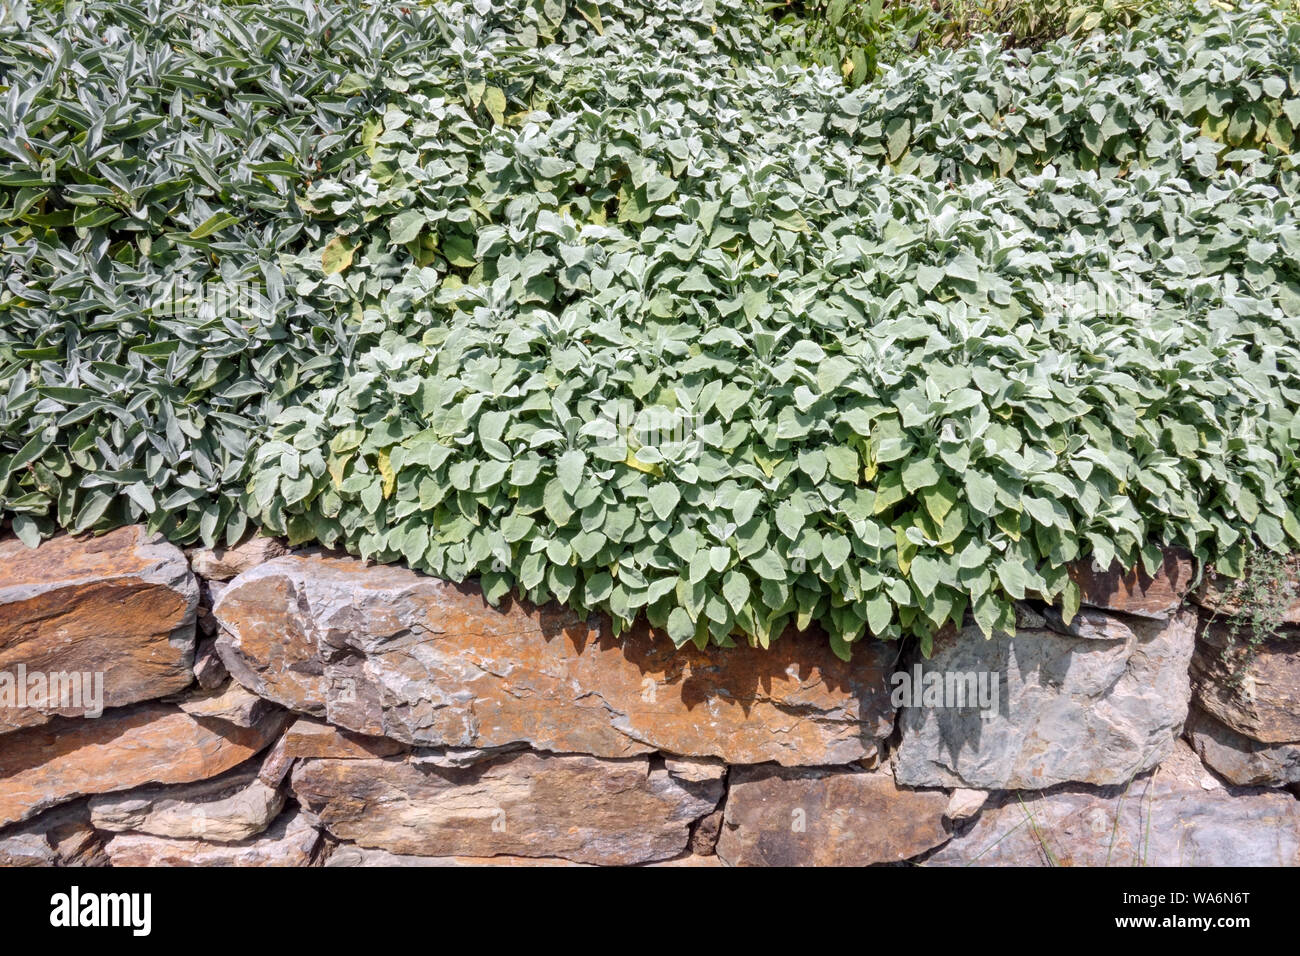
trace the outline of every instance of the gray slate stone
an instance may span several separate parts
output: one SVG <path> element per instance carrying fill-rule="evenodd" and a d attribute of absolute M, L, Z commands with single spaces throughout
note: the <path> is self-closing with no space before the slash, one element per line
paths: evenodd
<path fill-rule="evenodd" d="M 903 739 L 893 761 L 899 785 L 1003 789 L 1042 789 L 1066 782 L 1119 784 L 1157 765 L 1170 751 L 1185 721 L 1190 693 L 1188 663 L 1193 649 L 1195 614 L 1181 611 L 1165 621 L 1128 617 L 1122 629 L 1090 625 L 1086 636 L 1070 636 L 1050 630 L 1022 630 L 1014 637 L 997 636 L 987 641 L 975 627 L 937 640 L 932 660 L 916 659 L 924 674 L 952 675 L 985 671 L 998 678 L 998 711 L 986 718 L 977 707 L 906 706 L 899 716 Z M 1103 633 L 1128 634 L 1120 639 L 1100 639 Z"/>
<path fill-rule="evenodd" d="M 1229 782 L 1236 785 L 1280 787 L 1300 783 L 1300 743 L 1262 743 L 1237 732 L 1214 717 L 1193 706 L 1186 729 L 1186 738 L 1204 762 Z"/>
<path fill-rule="evenodd" d="M 930 866 L 1138 866 L 1300 866 L 1300 801 L 1283 791 L 1222 786 L 1202 765 L 1182 741 L 1159 769 L 1126 785 L 1099 787 L 1068 785 L 1037 792 L 1004 792 L 994 795 L 975 821 L 924 861 Z"/>
<path fill-rule="evenodd" d="M 240 842 L 261 834 L 276 819 L 285 803 L 284 792 L 259 780 L 260 761 L 252 761 L 216 778 L 177 786 L 154 786 L 94 797 L 90 801 L 91 820 L 97 829 L 112 832 L 136 832 L 160 837 L 201 839 L 216 843 Z"/>

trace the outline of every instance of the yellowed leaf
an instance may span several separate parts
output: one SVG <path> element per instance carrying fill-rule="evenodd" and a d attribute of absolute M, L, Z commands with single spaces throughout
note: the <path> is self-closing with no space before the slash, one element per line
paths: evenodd
<path fill-rule="evenodd" d="M 331 454 L 327 463 L 327 467 L 330 474 L 333 485 L 337 489 L 341 488 L 344 477 L 345 470 L 348 463 L 353 456 L 352 451 L 344 454 L 338 455 Z"/>
<path fill-rule="evenodd" d="M 389 453 L 381 451 L 378 456 L 378 469 L 381 475 L 383 496 L 386 500 L 391 496 L 395 488 L 396 474 L 391 465 Z"/>
<path fill-rule="evenodd" d="M 333 239 L 327 244 L 322 252 L 321 259 L 323 271 L 328 275 L 342 272 L 352 264 L 355 247 L 349 238 L 340 236 Z"/>
<path fill-rule="evenodd" d="M 629 449 L 625 458 L 624 464 L 639 471 L 659 477 L 663 475 L 662 469 L 656 465 L 648 465 L 636 459 L 634 453 Z"/>

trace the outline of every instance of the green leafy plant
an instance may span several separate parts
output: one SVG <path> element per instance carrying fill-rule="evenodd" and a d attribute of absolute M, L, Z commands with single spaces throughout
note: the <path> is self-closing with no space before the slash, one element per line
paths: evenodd
<path fill-rule="evenodd" d="M 237 502 L 245 481 L 250 441 L 297 390 L 328 379 L 350 346 L 342 317 L 323 316 L 287 292 L 276 256 L 324 235 L 302 212 L 295 193 L 301 184 L 349 164 L 364 103 L 350 104 L 339 82 L 349 69 L 362 69 L 403 41 L 418 49 L 407 23 L 376 15 L 344 28 L 341 8 L 152 3 L 33 5 L 27 22 L 0 29 L 0 87 L 3 97 L 0 245 L 8 285 L 0 294 L 0 494 L 17 533 L 31 543 L 54 522 L 77 532 L 142 519 L 177 540 L 239 538 L 250 527 Z"/>
<path fill-rule="evenodd" d="M 998 42 L 1009 48 L 1039 47 L 1052 40 L 1083 36 L 1094 30 L 1111 31 L 1132 26 L 1146 18 L 1180 8 L 1182 0 L 995 0 L 989 3 L 948 0 L 782 0 L 767 6 L 775 22 L 770 43 L 776 62 L 800 63 L 838 69 L 847 86 L 856 87 L 875 78 L 889 66 L 937 47 L 960 47 L 985 34 L 998 36 Z"/>
<path fill-rule="evenodd" d="M 866 149 L 901 172 L 965 182 L 987 177 L 1037 175 L 1046 169 L 1107 171 L 1118 176 L 1128 169 L 1161 169 L 1171 176 L 1216 178 L 1225 164 L 1238 169 L 1254 160 L 1293 155 L 1300 143 L 1295 120 L 1300 120 L 1300 50 L 1287 37 L 1297 37 L 1300 27 L 1261 10 L 1233 17 L 1211 14 L 1192 30 L 1178 17 L 1159 18 L 1114 36 L 1096 34 L 1081 42 L 1057 43 L 1040 51 L 1004 50 L 996 37 L 985 37 L 961 50 L 899 64 L 866 93 L 864 118 L 877 141 Z"/>
<path fill-rule="evenodd" d="M 941 32 L 945 43 L 963 42 L 974 34 L 991 32 L 1005 37 L 1006 46 L 1035 47 L 1066 37 L 1085 35 L 1094 30 L 1114 31 L 1133 26 L 1145 18 L 1180 9 L 1180 0 L 1044 0 L 993 0 L 987 4 L 955 0 L 945 5 L 946 29 Z"/>
<path fill-rule="evenodd" d="M 886 64 L 924 49 L 941 38 L 940 25 L 945 22 L 928 3 L 875 0 L 787 0 L 769 6 L 777 25 L 774 31 L 778 62 L 809 64 L 836 69 L 849 87 L 856 87 L 875 78 Z"/>
<path fill-rule="evenodd" d="M 1300 95 L 1300 29 L 1264 7 L 1225 16 L 1209 6 L 1078 43 L 1007 52 L 994 40 L 905 61 L 853 91 L 832 70 L 769 62 L 769 24 L 756 4 L 483 0 L 416 5 L 134 3 L 103 1 L 32 12 L 30 27 L 0 30 L 1 143 L 0 506 L 23 537 L 142 521 L 180 541 L 237 540 L 251 526 L 459 580 L 475 576 L 494 602 L 508 592 L 610 613 L 617 631 L 642 614 L 678 642 L 768 644 L 788 626 L 821 626 L 841 657 L 864 638 L 919 637 L 972 617 L 986 633 L 1015 626 L 1011 602 L 1033 595 L 1077 607 L 1072 561 L 1155 565 L 1172 544 L 1237 575 L 1251 550 L 1300 544 L 1297 443 L 1300 439 L 1300 236 L 1294 142 L 1230 146 L 1203 136 L 1183 92 L 1228 76 L 1232 102 L 1277 104 L 1281 116 Z"/>

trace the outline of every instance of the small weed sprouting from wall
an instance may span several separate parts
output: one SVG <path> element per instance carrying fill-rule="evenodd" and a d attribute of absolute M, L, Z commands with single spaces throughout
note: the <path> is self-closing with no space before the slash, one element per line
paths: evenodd
<path fill-rule="evenodd" d="M 1243 576 L 1232 584 L 1216 607 L 1212 620 L 1217 620 L 1221 611 L 1228 611 L 1225 630 L 1226 642 L 1220 653 L 1228 675 L 1228 686 L 1240 693 L 1246 673 L 1265 642 L 1280 633 L 1288 609 L 1296 597 L 1297 556 L 1277 554 L 1259 549 L 1252 553 Z"/>

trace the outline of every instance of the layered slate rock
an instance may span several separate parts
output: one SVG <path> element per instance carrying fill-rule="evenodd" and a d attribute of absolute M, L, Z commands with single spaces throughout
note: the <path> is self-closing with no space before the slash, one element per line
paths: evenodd
<path fill-rule="evenodd" d="M 1241 734 L 1194 706 L 1188 718 L 1185 736 L 1203 762 L 1230 783 L 1243 786 L 1267 786 L 1280 787 L 1300 783 L 1300 742 L 1264 743 Z"/>
<path fill-rule="evenodd" d="M 898 787 L 887 770 L 865 771 L 834 768 L 786 768 L 765 766 L 733 768 L 716 855 L 730 866 L 854 866 L 907 860 L 931 849 L 950 838 L 944 820 L 949 798 L 939 790 L 909 790 Z"/>
<path fill-rule="evenodd" d="M 1188 667 L 1195 637 L 1195 614 L 1182 610 L 1165 621 L 1128 617 L 1122 630 L 1092 628 L 1080 638 L 1050 630 L 1021 630 L 1013 637 L 998 635 L 987 641 L 975 627 L 937 638 L 931 660 L 915 659 L 909 672 L 953 689 L 970 675 L 984 674 L 990 689 L 997 687 L 997 713 L 988 714 L 977 706 L 956 707 L 952 693 L 902 709 L 899 720 L 902 738 L 893 766 L 900 785 L 989 789 L 1016 788 L 1039 789 L 1070 781 L 1103 784 L 1121 783 L 1153 767 L 1169 754 L 1186 718 L 1190 693 Z"/>
<path fill-rule="evenodd" d="M 51 809 L 22 824 L 7 828 L 0 835 L 0 867 L 35 866 L 77 867 L 106 865 L 108 861 L 102 851 L 102 834 L 94 830 L 85 800 Z"/>
<path fill-rule="evenodd" d="M 89 804 L 91 821 L 97 829 L 110 832 L 134 832 L 171 838 L 193 838 L 226 843 L 248 840 L 263 832 L 279 814 L 286 801 L 282 789 L 265 784 L 259 777 L 259 764 L 251 762 L 213 779 L 188 784 L 148 787 L 90 798 Z"/>
<path fill-rule="evenodd" d="M 255 727 L 266 715 L 280 709 L 274 704 L 253 694 L 234 681 L 228 681 L 223 686 L 209 690 L 200 689 L 173 700 L 181 710 L 194 717 L 220 720 L 242 727 Z"/>
<path fill-rule="evenodd" d="M 978 790 L 958 788 L 951 793 L 945 813 L 946 818 L 950 821 L 957 822 L 967 820 L 978 814 L 988 800 L 989 792 Z"/>
<path fill-rule="evenodd" d="M 210 690 L 222 687 L 229 678 L 229 674 L 216 649 L 214 638 L 208 638 L 200 641 L 196 649 L 193 669 L 195 680 L 201 689 Z"/>
<path fill-rule="evenodd" d="M 1077 561 L 1069 566 L 1069 576 L 1080 587 L 1082 603 L 1093 607 L 1135 616 L 1162 619 L 1177 611 L 1184 602 L 1196 578 L 1196 568 L 1190 555 L 1183 551 L 1171 549 L 1164 552 L 1161 565 L 1152 575 L 1141 566 L 1126 570 L 1116 561 L 1104 570 L 1091 561 Z"/>
<path fill-rule="evenodd" d="M 207 580 L 221 582 L 227 581 L 250 569 L 275 558 L 286 554 L 288 550 L 284 544 L 273 538 L 257 535 L 233 547 L 195 548 L 189 551 L 189 558 L 193 571 Z"/>
<path fill-rule="evenodd" d="M 262 759 L 258 775 L 258 779 L 269 787 L 278 789 L 287 779 L 296 759 L 285 754 L 284 738 L 282 734 L 266 752 Z"/>
<path fill-rule="evenodd" d="M 1042 625 L 1060 634 L 1092 640 L 1108 640 L 1129 641 L 1134 637 L 1133 619 L 1120 614 L 1110 613 L 1082 606 L 1067 624 L 1058 608 L 1048 607 L 1044 612 Z"/>
<path fill-rule="evenodd" d="M 409 751 L 410 745 L 382 737 L 371 737 L 344 730 L 319 720 L 299 717 L 288 726 L 282 738 L 284 753 L 289 759 L 306 758 L 362 758 L 391 756 Z"/>
<path fill-rule="evenodd" d="M 279 817 L 266 832 L 255 838 L 235 843 L 219 843 L 201 839 L 177 839 L 132 833 L 116 834 L 105 842 L 105 852 L 113 866 L 146 867 L 167 866 L 221 866 L 298 867 L 312 865 L 322 838 L 305 814 L 293 811 Z"/>
<path fill-rule="evenodd" d="M 1221 622 L 1209 622 L 1201 628 L 1191 669 L 1196 702 L 1199 707 L 1239 734 L 1261 743 L 1276 744 L 1300 742 L 1300 636 L 1286 633 L 1266 639 L 1252 654 L 1241 645 L 1250 632 L 1247 623 L 1239 633 L 1237 647 L 1230 648 L 1231 626 Z"/>
<path fill-rule="evenodd" d="M 250 758 L 273 741 L 286 723 L 286 712 L 277 710 L 249 729 L 220 721 L 193 717 L 173 705 L 150 703 L 108 712 L 98 719 L 58 718 L 45 725 L 8 734 L 0 747 L 0 825 L 26 819 L 46 808 L 83 796 L 125 790 L 147 784 L 186 783 L 217 776 Z"/>
<path fill-rule="evenodd" d="M 1095 787 L 1068 785 L 1043 791 L 994 794 L 973 824 L 928 858 L 927 865 L 1104 866 L 1293 866 L 1300 865 L 1300 802 L 1286 792 L 1253 788 L 1228 788 L 1217 783 L 1182 742 L 1159 769 L 1126 785 Z"/>
<path fill-rule="evenodd" d="M 324 866 L 328 868 L 357 867 L 413 868 L 418 867 L 481 867 L 486 866 L 567 867 L 588 865 L 558 858 L 499 856 L 485 858 L 471 857 L 425 857 L 394 854 L 384 850 L 372 849 L 345 844 L 334 848 L 325 860 Z"/>
<path fill-rule="evenodd" d="M 55 715 L 74 716 L 151 699 L 179 691 L 191 683 L 198 586 L 181 551 L 136 525 L 90 539 L 59 535 L 31 550 L 15 539 L 0 542 L 0 733 L 44 723 Z M 25 684 L 26 706 L 17 706 L 19 681 Z M 31 700 L 35 692 L 52 699 Z"/>
<path fill-rule="evenodd" d="M 723 794 L 720 780 L 691 783 L 675 777 L 646 757 L 611 760 L 587 756 L 551 756 L 529 752 L 503 756 L 457 770 L 416 763 L 407 758 L 299 760 L 292 773 L 292 790 L 299 803 L 317 817 L 323 827 L 337 839 L 402 856 L 443 857 L 489 857 L 493 856 L 556 857 L 586 863 L 631 864 L 671 858 L 686 849 L 692 822 L 714 810 Z"/>
<path fill-rule="evenodd" d="M 732 763 L 837 764 L 872 756 L 893 727 L 885 675 L 892 648 L 874 643 L 858 649 L 851 664 L 838 660 L 820 635 L 786 635 L 767 650 L 745 647 L 677 650 L 667 638 L 642 628 L 615 640 L 600 620 L 586 621 L 558 605 L 535 608 L 509 599 L 498 610 L 487 606 L 477 587 L 454 585 L 395 567 L 369 567 L 359 560 L 295 555 L 265 563 L 232 581 L 213 609 L 223 628 L 217 647 L 232 676 L 259 695 L 354 731 L 424 746 L 488 749 L 522 743 L 551 752 L 623 757 L 659 750 L 686 756 L 718 756 Z"/>
<path fill-rule="evenodd" d="M 51 867 L 59 865 L 57 852 L 44 835 L 33 833 L 18 833 L 7 835 L 0 835 L 0 867 L 10 868 L 31 867 Z"/>
<path fill-rule="evenodd" d="M 687 854 L 673 859 L 647 864 L 650 868 L 676 868 L 680 867 L 693 868 L 709 868 L 726 867 L 725 863 L 715 855 L 709 855 Z"/>

